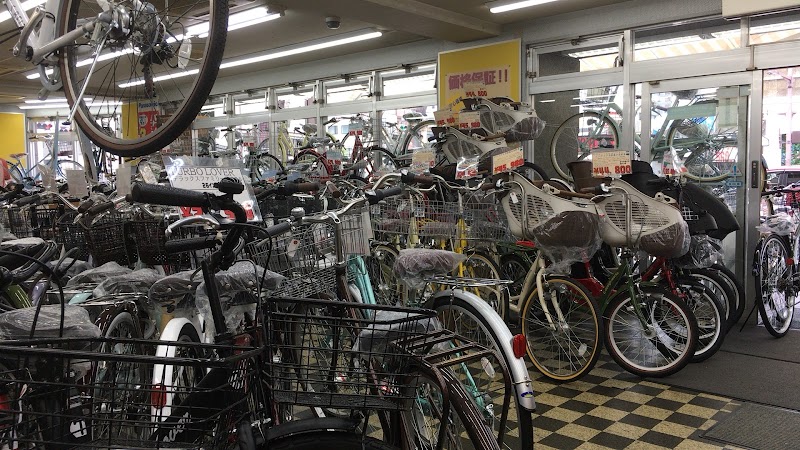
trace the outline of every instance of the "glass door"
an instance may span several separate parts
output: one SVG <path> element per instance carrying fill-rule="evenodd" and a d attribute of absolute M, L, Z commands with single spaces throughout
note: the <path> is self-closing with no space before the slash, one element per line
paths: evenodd
<path fill-rule="evenodd" d="M 751 188 L 751 169 L 746 162 L 753 159 L 758 161 L 760 157 L 751 158 L 747 156 L 748 129 L 747 122 L 751 77 L 747 73 L 722 76 L 676 80 L 644 84 L 640 114 L 642 132 L 636 137 L 642 160 L 650 161 L 655 173 L 665 175 L 682 174 L 687 182 L 694 183 L 723 201 L 733 213 L 740 229 L 727 235 L 723 241 L 724 264 L 736 273 L 739 279 L 751 282 L 747 264 L 748 258 L 746 235 L 748 220 L 758 220 L 758 206 L 746 203 L 747 190 Z"/>

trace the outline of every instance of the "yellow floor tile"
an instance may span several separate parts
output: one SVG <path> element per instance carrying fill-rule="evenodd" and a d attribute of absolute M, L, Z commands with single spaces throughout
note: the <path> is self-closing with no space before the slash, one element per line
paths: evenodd
<path fill-rule="evenodd" d="M 621 436 L 626 437 L 633 439 L 638 439 L 650 430 L 644 428 L 629 424 L 621 423 L 622 422 L 617 422 L 607 427 L 605 431 L 611 433 Z"/>
<path fill-rule="evenodd" d="M 665 399 L 685 403 L 689 402 L 696 395 L 687 393 L 679 392 L 671 390 L 667 390 L 657 395 L 657 397 Z"/>
<path fill-rule="evenodd" d="M 654 432 L 655 431 L 674 436 L 678 436 L 683 438 L 687 438 L 693 434 L 695 430 L 695 428 L 687 426 L 674 423 L 666 422 L 662 422 L 653 427 Z"/>
<path fill-rule="evenodd" d="M 600 433 L 600 431 L 572 423 L 571 423 L 559 429 L 558 433 L 562 435 L 568 436 L 572 438 L 584 441 L 588 441 L 598 434 Z"/>
<path fill-rule="evenodd" d="M 574 397 L 574 401 L 575 400 L 596 405 L 602 405 L 612 398 L 607 396 L 587 392 L 583 392 Z"/>
<path fill-rule="evenodd" d="M 561 408 L 554 408 L 541 415 L 570 423 L 574 421 L 584 415 L 582 413 Z M 536 421 L 534 417 L 534 428 Z"/>
<path fill-rule="evenodd" d="M 673 414 L 673 411 L 646 405 L 642 405 L 632 412 L 650 418 L 661 420 L 663 420 Z"/>
<path fill-rule="evenodd" d="M 721 445 L 716 445 L 711 443 L 703 442 L 692 440 L 687 440 L 680 443 L 674 450 L 719 450 L 723 448 Z"/>
<path fill-rule="evenodd" d="M 636 441 L 624 449 L 627 450 L 670 450 L 665 447 L 645 442 L 640 441 Z"/>
<path fill-rule="evenodd" d="M 607 379 L 600 383 L 602 386 L 613 387 L 625 390 L 631 388 L 637 384 L 621 380 L 611 379 Z"/>
<path fill-rule="evenodd" d="M 598 407 L 588 412 L 588 414 L 598 417 L 603 418 L 608 420 L 617 421 L 629 414 L 627 412 L 621 411 L 606 407 L 602 406 L 598 406 Z"/>
<path fill-rule="evenodd" d="M 542 393 L 535 396 L 536 403 L 551 406 L 558 406 L 564 403 L 570 399 L 546 393 Z"/>
<path fill-rule="evenodd" d="M 608 447 L 588 442 L 586 442 L 577 447 L 577 450 L 615 450 Z"/>
<path fill-rule="evenodd" d="M 719 410 L 699 406 L 695 405 L 687 404 L 680 407 L 677 411 L 678 412 L 691 415 L 698 417 L 709 418 L 713 417 Z"/>
<path fill-rule="evenodd" d="M 632 402 L 640 404 L 644 404 L 651 400 L 654 398 L 650 395 L 643 394 L 630 391 L 625 391 L 616 396 L 616 398 L 623 400 Z"/>

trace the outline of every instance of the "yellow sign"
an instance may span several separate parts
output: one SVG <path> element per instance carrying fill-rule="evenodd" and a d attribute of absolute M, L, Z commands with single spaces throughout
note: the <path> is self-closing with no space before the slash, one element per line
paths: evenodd
<path fill-rule="evenodd" d="M 520 102 L 521 88 L 521 74 L 522 48 L 520 39 L 439 53 L 438 58 L 438 105 L 443 109 L 460 97 L 507 97 Z M 453 110 L 461 109 L 458 104 Z"/>

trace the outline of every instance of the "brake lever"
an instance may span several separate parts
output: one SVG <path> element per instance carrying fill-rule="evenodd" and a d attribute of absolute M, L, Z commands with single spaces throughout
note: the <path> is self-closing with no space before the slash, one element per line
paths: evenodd
<path fill-rule="evenodd" d="M 205 214 L 193 216 L 182 218 L 171 224 L 165 229 L 165 234 L 167 238 L 171 237 L 174 230 L 183 226 L 192 225 L 199 223 L 203 223 L 209 225 L 215 229 L 219 229 L 220 225 L 219 221 L 212 216 Z"/>

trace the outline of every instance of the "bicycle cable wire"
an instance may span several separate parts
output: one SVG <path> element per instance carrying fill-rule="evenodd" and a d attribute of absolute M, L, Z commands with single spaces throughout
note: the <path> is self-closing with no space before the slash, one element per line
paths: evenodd
<path fill-rule="evenodd" d="M 19 34 L 21 34 L 22 28 L 15 28 L 8 31 L 0 33 L 0 37 L 10 34 L 10 36 L 2 40 L 0 40 L 0 44 L 2 44 L 14 38 Z"/>

